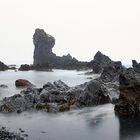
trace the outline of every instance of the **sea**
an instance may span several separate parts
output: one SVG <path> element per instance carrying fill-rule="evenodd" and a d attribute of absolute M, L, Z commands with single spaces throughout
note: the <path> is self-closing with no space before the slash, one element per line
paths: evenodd
<path fill-rule="evenodd" d="M 125 118 L 121 118 L 115 115 L 114 108 L 114 104 L 106 104 L 93 107 L 86 107 L 81 109 L 77 109 L 71 110 L 67 112 L 61 113 L 50 113 L 38 111 L 29 111 L 18 114 L 13 113 L 9 114 L 4 114 L 0 113 L 0 126 L 5 126 L 11 132 L 20 133 L 24 136 L 26 140 L 140 140 L 140 120 L 136 119 Z M 0 99 L 1 101 L 4 97 L 8 97 L 18 93 L 23 89 L 15 88 L 15 80 L 20 79 L 26 79 L 38 87 L 42 87 L 45 83 L 49 82 L 53 82 L 57 80 L 61 80 L 71 87 L 87 82 L 100 76 L 93 74 L 92 75 L 84 74 L 88 71 L 63 70 L 53 70 L 53 72 L 26 71 L 26 72 L 10 70 L 6 71 L 0 73 L 0 84 L 6 84 L 9 88 L 0 88 Z M 25 130 L 21 132 L 20 129 Z"/>

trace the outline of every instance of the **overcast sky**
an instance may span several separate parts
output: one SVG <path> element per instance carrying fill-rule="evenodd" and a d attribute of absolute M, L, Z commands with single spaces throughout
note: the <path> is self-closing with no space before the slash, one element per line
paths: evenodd
<path fill-rule="evenodd" d="M 56 45 L 54 46 L 53 51 L 58 55 L 63 55 L 69 53 L 73 56 L 80 60 L 86 60 L 88 61 L 92 59 L 97 51 L 99 50 L 109 56 L 114 60 L 121 60 L 125 64 L 131 63 L 131 59 L 135 59 L 140 62 L 140 0 L 0 0 L 0 60 L 8 64 L 20 64 L 27 63 L 31 64 L 33 60 L 33 52 L 34 48 L 33 44 L 32 37 L 36 28 L 42 28 L 49 34 L 55 37 L 56 41 Z"/>

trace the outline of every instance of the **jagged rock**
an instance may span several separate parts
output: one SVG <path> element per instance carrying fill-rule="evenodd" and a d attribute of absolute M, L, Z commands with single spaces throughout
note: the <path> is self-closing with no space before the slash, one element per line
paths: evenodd
<path fill-rule="evenodd" d="M 51 35 L 44 33 L 46 32 L 42 29 L 36 29 L 33 37 L 33 42 L 35 46 L 34 55 L 34 65 L 38 65 L 38 64 L 42 66 L 45 66 L 49 64 L 49 60 L 54 54 L 52 53 L 52 49 L 55 44 L 55 40 L 54 37 L 51 36 Z"/>
<path fill-rule="evenodd" d="M 137 61 L 136 60 L 132 60 L 132 66 L 135 67 L 138 65 Z"/>
<path fill-rule="evenodd" d="M 57 56 L 52 51 L 53 46 L 54 48 L 55 42 L 55 38 L 48 34 L 42 29 L 36 29 L 33 38 L 33 42 L 35 46 L 34 55 L 34 61 L 33 63 L 34 67 L 32 67 L 36 70 L 49 70 L 49 72 L 52 68 L 63 69 L 78 69 L 87 68 L 87 62 L 80 62 L 76 59 L 71 56 L 70 54 L 62 56 L 63 57 Z"/>
<path fill-rule="evenodd" d="M 7 65 L 6 65 L 2 62 L 0 60 L 0 71 L 4 71 L 9 69 Z"/>
<path fill-rule="evenodd" d="M 92 68 L 94 73 L 101 73 L 103 71 L 104 67 L 111 63 L 112 62 L 110 58 L 107 56 L 103 54 L 99 51 L 95 54 L 94 58 L 95 59 L 91 61 L 90 64 Z"/>
<path fill-rule="evenodd" d="M 120 61 L 117 62 L 113 61 L 107 56 L 103 54 L 99 51 L 95 54 L 94 58 L 95 59 L 91 61 L 89 65 L 91 66 L 89 67 L 92 67 L 94 73 L 103 73 L 101 72 L 105 73 L 106 77 L 108 75 L 109 77 L 109 72 L 107 72 L 108 70 L 113 74 L 112 72 L 114 71 L 118 71 L 118 69 L 122 69 L 122 65 Z M 110 76 L 112 77 L 111 74 Z"/>
<path fill-rule="evenodd" d="M 136 73 L 140 73 L 140 62 L 139 64 L 136 60 L 132 60 L 132 64 L 133 68 Z"/>
<path fill-rule="evenodd" d="M 18 133 L 13 132 L 9 132 L 6 128 L 7 127 L 1 127 L 0 130 L 0 139 L 3 140 L 25 140 L 25 138 L 21 135 L 22 134 L 18 132 Z M 27 134 L 26 133 L 26 135 L 27 135 Z"/>
<path fill-rule="evenodd" d="M 115 106 L 115 111 L 118 115 L 123 116 L 135 116 L 140 115 L 140 78 L 139 80 L 135 74 L 134 70 L 131 68 L 127 69 L 123 74 L 121 74 L 119 79 L 120 85 L 120 94 L 118 102 Z"/>
<path fill-rule="evenodd" d="M 20 66 L 19 71 L 27 71 L 31 70 L 31 66 L 27 64 L 24 64 Z"/>
<path fill-rule="evenodd" d="M 84 87 L 85 88 L 80 88 L 84 90 L 79 92 L 81 93 L 77 96 L 78 100 L 77 98 L 79 104 L 81 105 L 79 106 L 90 106 L 102 104 L 111 102 L 110 101 L 110 99 L 108 95 L 107 91 L 104 87 L 100 81 L 97 80 L 94 80 L 90 81 L 91 82 L 85 84 Z"/>
<path fill-rule="evenodd" d="M 122 73 L 125 68 L 122 66 L 121 62 L 117 61 L 119 62 L 114 62 L 113 64 L 113 62 L 110 64 L 104 67 L 103 71 L 101 75 L 101 79 L 104 81 L 108 82 L 113 81 L 118 81 L 119 79 L 120 74 Z"/>
<path fill-rule="evenodd" d="M 21 91 L 21 93 L 13 96 L 4 98 L 0 103 L 0 112 L 6 112 L 4 113 L 15 112 L 20 113 L 20 112 L 32 109 L 43 110 L 49 112 L 56 112 L 60 111 L 61 112 L 69 110 L 71 106 L 75 106 L 80 107 L 97 105 L 106 103 L 110 102 L 110 99 L 106 89 L 105 88 L 102 83 L 98 80 L 93 80 L 91 81 L 75 87 L 70 87 L 66 85 L 66 84 L 59 80 L 60 81 L 55 81 L 53 84 L 48 82 L 49 83 L 45 84 L 42 88 L 28 88 L 25 90 Z"/>
<path fill-rule="evenodd" d="M 33 84 L 27 80 L 23 79 L 19 79 L 15 81 L 15 86 L 18 87 L 29 87 L 33 86 Z"/>

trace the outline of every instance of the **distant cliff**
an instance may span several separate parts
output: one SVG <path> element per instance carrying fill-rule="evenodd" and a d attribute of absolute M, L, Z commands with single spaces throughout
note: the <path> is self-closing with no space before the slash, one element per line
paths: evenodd
<path fill-rule="evenodd" d="M 87 68 L 87 62 L 81 62 L 79 61 L 75 58 L 70 55 L 70 54 L 62 56 L 63 57 L 57 56 L 53 53 L 52 48 L 54 47 L 55 43 L 55 38 L 48 34 L 42 29 L 36 29 L 34 34 L 33 37 L 33 42 L 35 47 L 34 52 L 34 60 L 33 64 L 35 69 L 39 69 L 38 68 L 42 69 L 46 68 L 45 69 L 55 68 L 60 69 L 80 69 Z"/>

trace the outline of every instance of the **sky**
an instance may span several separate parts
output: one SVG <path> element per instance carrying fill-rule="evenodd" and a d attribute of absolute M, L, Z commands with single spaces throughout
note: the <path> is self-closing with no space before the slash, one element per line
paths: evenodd
<path fill-rule="evenodd" d="M 116 61 L 120 60 L 124 64 L 131 64 L 131 60 L 136 59 L 139 63 L 140 61 L 140 0 L 0 0 L 0 60 L 7 64 L 33 64 L 33 53 L 34 49 L 33 40 L 32 40 L 35 29 L 39 28 L 43 29 L 49 34 L 56 38 L 56 43 L 53 49 L 53 52 L 60 56 L 65 55 L 69 53 L 73 56 L 82 61 L 91 61 L 98 50 L 107 55 L 112 59 Z"/>

